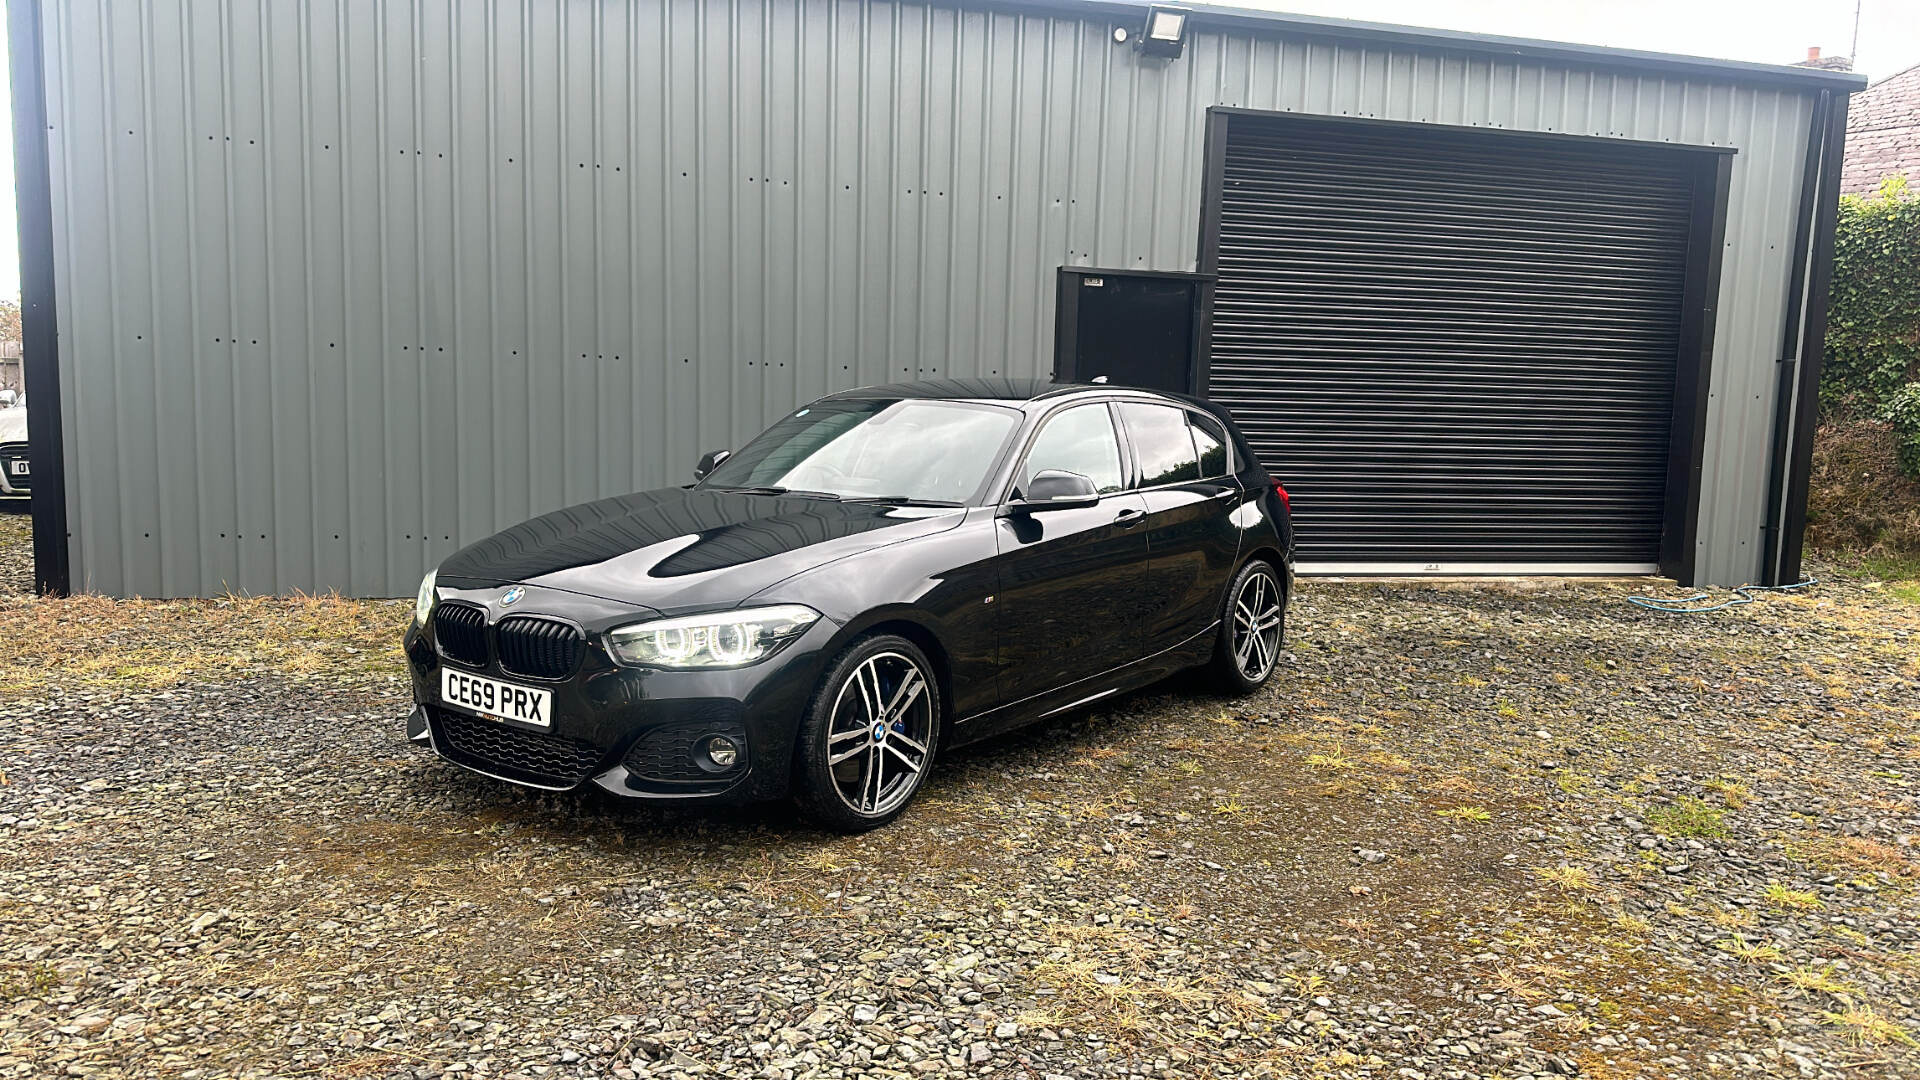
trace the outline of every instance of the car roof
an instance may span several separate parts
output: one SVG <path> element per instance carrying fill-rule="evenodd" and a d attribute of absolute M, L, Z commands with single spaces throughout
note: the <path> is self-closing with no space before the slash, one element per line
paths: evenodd
<path fill-rule="evenodd" d="M 1117 385 L 1054 382 L 1048 379 L 1030 378 L 984 377 L 917 381 L 864 386 L 828 395 L 824 400 L 867 399 L 921 399 L 1024 403 L 1088 392 L 1119 392 L 1187 401 L 1186 396 Z"/>
<path fill-rule="evenodd" d="M 1038 398 L 1065 387 L 1043 379 L 990 378 L 981 377 L 914 381 L 863 386 L 829 395 L 824 400 L 847 399 L 929 399 L 1024 402 Z"/>

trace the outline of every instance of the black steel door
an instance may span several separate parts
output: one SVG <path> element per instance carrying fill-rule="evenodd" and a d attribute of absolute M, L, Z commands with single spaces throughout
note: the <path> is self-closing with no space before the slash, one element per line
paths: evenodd
<path fill-rule="evenodd" d="M 1199 300 L 1203 281 L 1198 275 L 1181 273 L 1149 273 L 1062 267 L 1059 278 L 1055 374 L 1057 381 L 1090 382 L 1103 377 L 1111 384 L 1185 393 L 1193 391 Z"/>
<path fill-rule="evenodd" d="M 1672 156 L 1503 137 L 1234 115 L 1228 118 L 1210 264 L 1217 268 L 1208 395 L 1229 408 L 1265 464 L 1292 492 L 1301 563 L 1392 563 L 1423 570 L 1462 564 L 1595 568 L 1652 567 L 1660 551 L 1693 179 Z"/>

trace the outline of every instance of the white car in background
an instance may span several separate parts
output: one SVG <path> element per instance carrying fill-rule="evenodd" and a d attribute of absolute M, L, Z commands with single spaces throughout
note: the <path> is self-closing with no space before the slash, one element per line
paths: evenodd
<path fill-rule="evenodd" d="M 26 400 L 23 394 L 11 405 L 0 409 L 0 499 L 22 500 L 30 498 L 31 473 L 28 454 L 28 434 Z"/>

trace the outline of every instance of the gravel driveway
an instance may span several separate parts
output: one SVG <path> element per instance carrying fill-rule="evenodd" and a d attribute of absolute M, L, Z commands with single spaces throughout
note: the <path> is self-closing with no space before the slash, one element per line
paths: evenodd
<path fill-rule="evenodd" d="M 1308 584 L 1297 602 L 1283 675 L 1261 697 L 1233 703 L 1168 686 L 954 755 L 900 823 L 864 838 L 839 839 L 795 823 L 784 807 L 685 816 L 526 793 L 461 772 L 403 744 L 396 638 L 410 605 L 246 599 L 182 604 L 0 598 L 0 1076 L 1381 1076 L 1920 1076 L 1920 905 L 1914 836 L 1920 829 L 1920 589 L 1840 581 L 1710 617 L 1666 618 L 1625 606 L 1622 583 L 1460 586 Z"/>

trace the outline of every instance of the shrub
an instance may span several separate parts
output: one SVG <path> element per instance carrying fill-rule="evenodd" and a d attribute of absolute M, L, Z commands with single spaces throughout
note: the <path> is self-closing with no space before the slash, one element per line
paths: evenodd
<path fill-rule="evenodd" d="M 1920 272 L 1920 198 L 1908 189 L 1904 177 L 1890 176 L 1873 197 L 1843 197 L 1837 218 L 1833 275 L 1820 395 L 1822 409 L 1829 412 L 1848 405 L 1864 405 L 1866 415 L 1880 411 L 1902 390 L 1920 378 Z"/>
<path fill-rule="evenodd" d="M 1885 421 L 1893 427 L 1896 443 L 1896 457 L 1901 472 L 1910 477 L 1920 478 L 1920 382 L 1911 382 L 1890 396 L 1882 411 Z M 1920 269 L 1916 269 L 1915 276 L 1920 278 Z"/>

